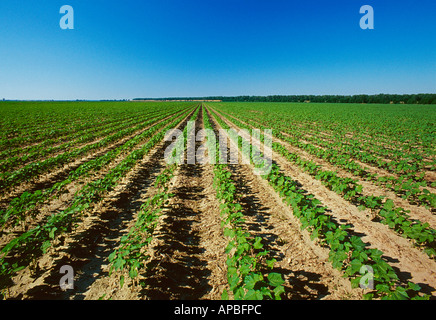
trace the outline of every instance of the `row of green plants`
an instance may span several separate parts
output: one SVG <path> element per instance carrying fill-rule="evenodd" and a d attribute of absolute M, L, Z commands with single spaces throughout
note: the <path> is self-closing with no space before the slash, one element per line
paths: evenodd
<path fill-rule="evenodd" d="M 362 267 L 371 267 L 373 271 L 374 289 L 364 295 L 365 300 L 377 298 L 384 299 L 429 299 L 429 296 L 420 294 L 421 287 L 413 282 L 402 283 L 395 271 L 388 263 L 383 256 L 383 252 L 375 248 L 368 248 L 368 244 L 364 243 L 361 238 L 354 235 L 350 226 L 338 223 L 327 213 L 327 209 L 320 201 L 300 187 L 297 182 L 284 174 L 276 163 L 272 162 L 270 172 L 263 176 L 276 191 L 285 203 L 291 207 L 294 215 L 300 220 L 301 228 L 309 232 L 312 240 L 317 239 L 319 244 L 329 249 L 329 260 L 334 268 L 342 271 L 345 277 L 349 278 L 353 287 L 359 287 L 365 279 L 362 278 L 366 275 L 361 273 Z M 260 167 L 264 165 L 262 156 L 257 158 L 251 158 L 254 165 Z M 226 129 L 230 128 L 217 114 L 212 113 L 219 124 Z M 236 142 L 241 146 L 243 138 L 239 136 Z M 257 147 L 251 146 L 256 149 L 254 154 L 261 154 Z"/>
<path fill-rule="evenodd" d="M 165 102 L 132 102 L 98 101 L 94 102 L 86 101 L 76 101 L 56 102 L 46 101 L 42 102 L 36 101 L 10 101 L 0 104 L 0 154 L 2 159 L 3 153 L 18 149 L 26 150 L 25 147 L 31 147 L 49 141 L 56 143 L 66 142 L 74 136 L 79 136 L 81 132 L 93 128 L 97 129 L 102 126 L 117 122 L 122 119 L 129 119 L 140 118 L 144 115 L 161 111 L 163 106 L 167 109 L 189 107 L 191 102 L 174 102 L 170 104 Z"/>
<path fill-rule="evenodd" d="M 154 112 L 145 114 L 140 117 L 132 117 L 125 119 L 118 119 L 103 126 L 96 125 L 96 126 L 85 129 L 80 132 L 73 132 L 66 136 L 46 140 L 39 144 L 32 145 L 26 148 L 17 148 L 10 151 L 4 160 L 0 162 L 0 172 L 4 172 L 12 170 L 24 165 L 32 161 L 39 160 L 47 156 L 60 152 L 70 151 L 71 150 L 78 145 L 94 141 L 103 137 L 106 137 L 126 128 L 133 127 L 147 120 L 150 120 L 162 114 L 155 110 Z"/>
<path fill-rule="evenodd" d="M 436 258 L 436 230 L 430 227 L 429 223 L 424 223 L 416 219 L 412 219 L 407 213 L 411 212 L 400 207 L 395 207 L 393 201 L 382 196 L 377 197 L 370 195 L 363 195 L 363 186 L 359 184 L 357 179 L 339 177 L 336 172 L 328 171 L 323 170 L 321 166 L 310 160 L 303 159 L 301 156 L 288 150 L 281 143 L 273 142 L 272 148 L 284 157 L 291 163 L 295 164 L 315 178 L 319 180 L 331 190 L 344 197 L 344 199 L 354 204 L 358 205 L 360 209 L 370 209 L 377 218 L 375 219 L 384 224 L 402 236 L 413 241 L 415 245 L 423 250 L 429 257 Z M 226 118 L 241 128 L 251 131 L 252 127 L 245 124 L 234 118 Z M 261 134 L 260 138 L 263 143 L 264 135 Z"/>
<path fill-rule="evenodd" d="M 227 256 L 226 264 L 227 266 L 227 276 L 229 288 L 232 297 L 237 300 L 257 300 L 270 299 L 281 300 L 281 296 L 284 292 L 284 281 L 282 275 L 272 271 L 276 261 L 274 258 L 268 259 L 270 252 L 264 248 L 261 237 L 253 237 L 246 229 L 242 205 L 238 202 L 238 196 L 235 183 L 232 178 L 232 174 L 227 165 L 220 163 L 220 158 L 223 157 L 218 141 L 215 146 L 211 145 L 213 141 L 207 140 L 208 150 L 220 150 L 216 155 L 216 160 L 214 166 L 214 176 L 213 185 L 216 191 L 216 196 L 221 202 L 220 207 L 222 220 L 221 225 L 224 235 L 230 239 L 225 249 Z M 203 120 L 205 128 L 213 130 L 205 108 L 203 111 Z M 229 292 L 225 289 L 222 294 L 222 299 L 226 300 L 230 298 Z"/>
<path fill-rule="evenodd" d="M 54 184 L 50 188 L 37 190 L 33 192 L 26 191 L 19 196 L 11 200 L 7 208 L 0 211 L 0 227 L 4 227 L 8 221 L 8 225 L 14 224 L 17 225 L 21 223 L 25 229 L 26 222 L 33 218 L 38 212 L 37 205 L 46 201 L 60 196 L 67 185 L 80 178 L 102 169 L 121 154 L 129 152 L 137 145 L 153 136 L 155 132 L 177 118 L 185 116 L 189 111 L 182 110 L 172 115 L 167 119 L 155 125 L 130 139 L 116 148 L 108 151 L 104 154 L 86 162 L 81 165 L 69 174 L 67 178 Z M 169 116 L 165 114 L 160 117 L 146 122 L 147 126 Z"/>
<path fill-rule="evenodd" d="M 375 216 L 377 221 L 387 225 L 393 230 L 402 236 L 413 241 L 416 246 L 424 250 L 427 255 L 432 258 L 436 258 L 436 230 L 430 227 L 429 223 L 424 223 L 416 219 L 412 219 L 409 215 L 410 211 L 400 207 L 395 207 L 393 201 L 382 196 L 363 195 L 363 186 L 355 179 L 339 177 L 336 172 L 329 171 L 325 171 L 311 161 L 302 159 L 299 155 L 289 152 L 286 148 L 279 144 L 274 143 L 273 148 L 292 163 L 294 163 L 314 177 L 319 180 L 331 190 L 344 197 L 345 200 L 357 205 L 361 210 L 370 209 Z"/>
<path fill-rule="evenodd" d="M 89 130 L 95 126 L 95 129 L 123 118 L 127 119 L 130 115 L 125 113 L 121 115 L 117 113 L 115 118 L 109 113 L 105 112 L 99 116 L 94 113 L 90 113 L 80 108 L 73 114 L 62 108 L 47 113 L 40 110 L 36 106 L 41 104 L 22 103 L 29 106 L 20 112 L 20 107 L 16 106 L 11 106 L 9 112 L 5 113 L 4 115 L 8 122 L 3 124 L 0 134 L 0 160 L 6 155 L 13 155 L 20 152 L 20 149 L 28 151 L 40 144 L 50 145 L 53 143 L 57 143 L 68 140 L 79 135 L 80 132 Z"/>
<path fill-rule="evenodd" d="M 341 147 L 344 143 L 344 139 L 337 142 L 338 148 L 334 148 L 328 144 L 321 148 L 311 144 L 300 141 L 298 137 L 283 136 L 281 132 L 277 132 L 277 137 L 290 143 L 318 157 L 326 160 L 347 170 L 356 175 L 383 185 L 388 188 L 399 194 L 413 204 L 421 204 L 429 208 L 436 208 L 436 195 L 431 193 L 426 188 L 429 184 L 433 187 L 436 187 L 436 182 L 431 183 L 424 180 L 425 174 L 422 169 L 428 164 L 423 162 L 423 156 L 410 156 L 408 160 L 399 160 L 396 167 L 397 162 L 380 160 L 375 159 L 371 153 L 364 152 L 356 146 L 355 150 L 348 154 L 341 151 L 340 148 L 348 149 L 346 145 Z M 373 174 L 354 161 L 353 157 L 360 160 L 365 163 L 371 164 L 388 170 L 396 174 L 400 173 L 400 177 Z M 292 132 L 291 128 L 275 124 L 275 128 L 288 133 Z M 312 140 L 317 140 L 313 143 L 323 146 L 323 140 L 319 137 L 314 136 Z"/>
<path fill-rule="evenodd" d="M 94 123 L 92 118 L 88 119 L 81 117 L 79 112 L 75 117 L 68 118 L 61 110 L 57 112 L 41 113 L 33 107 L 29 108 L 23 112 L 19 112 L 18 106 L 11 106 L 10 113 L 6 113 L 6 118 L 10 121 L 1 124 L 3 128 L 0 134 L 0 146 L 1 154 L 10 150 L 15 150 L 21 147 L 30 146 L 47 141 L 58 141 L 62 138 L 71 134 L 75 134 L 79 131 L 86 130 Z M 114 118 L 106 118 L 104 119 L 99 119 L 102 125 L 109 122 Z M 12 116 L 9 120 L 7 116 Z"/>
<path fill-rule="evenodd" d="M 379 167 L 386 169 L 386 166 L 382 165 L 380 161 L 373 162 L 368 160 L 372 156 L 359 151 L 346 153 L 334 148 L 320 148 L 310 144 L 302 142 L 276 131 L 274 135 L 280 139 L 300 148 L 317 157 L 325 160 L 332 164 L 343 168 L 355 175 L 382 185 L 398 194 L 404 199 L 408 200 L 412 204 L 420 204 L 432 209 L 436 208 L 436 194 L 431 193 L 427 188 L 428 184 L 424 179 L 425 172 L 414 163 L 410 164 L 404 160 L 399 161 L 398 167 L 402 163 L 403 168 L 407 166 L 408 173 L 397 176 L 387 176 L 371 173 L 352 159 L 357 159 L 363 162 L 376 165 Z M 389 162 L 389 166 L 394 165 L 394 162 Z M 398 173 L 393 169 L 388 171 Z M 434 183 L 430 183 L 432 187 L 436 186 Z M 418 176 L 416 172 L 421 172 Z"/>
<path fill-rule="evenodd" d="M 109 276 L 114 272 L 120 272 L 120 287 L 123 287 L 125 280 L 125 275 L 121 272 L 125 270 L 133 281 L 137 279 L 139 272 L 145 265 L 149 257 L 146 253 L 146 249 L 153 239 L 155 230 L 158 224 L 158 220 L 162 211 L 169 201 L 173 194 L 168 192 L 169 186 L 169 181 L 174 177 L 174 172 L 177 168 L 177 164 L 168 165 L 164 170 L 156 179 L 154 186 L 157 190 L 156 194 L 148 199 L 140 208 L 134 226 L 130 229 L 128 233 L 121 238 L 119 246 L 109 255 L 108 260 L 110 264 Z"/>
<path fill-rule="evenodd" d="M 140 270 L 144 268 L 149 258 L 146 250 L 153 239 L 160 215 L 168 203 L 170 198 L 174 196 L 169 190 L 170 183 L 178 166 L 176 162 L 171 164 L 167 164 L 166 168 L 157 176 L 153 186 L 156 188 L 156 193 L 148 198 L 146 202 L 142 204 L 139 211 L 134 225 L 130 228 L 128 233 L 121 238 L 119 246 L 110 254 L 108 259 L 110 264 L 109 273 L 117 272 L 119 275 L 120 287 L 123 287 L 125 280 L 125 273 L 128 273 L 129 278 L 133 281 L 137 281 Z M 184 126 L 183 139 L 178 139 L 172 155 L 176 156 L 177 150 L 180 150 L 182 144 L 186 147 L 187 131 L 187 126 Z M 189 120 L 194 121 L 197 119 L 200 108 L 197 108 Z"/>
<path fill-rule="evenodd" d="M 268 126 L 274 124 L 285 127 L 293 136 L 305 139 L 315 138 L 315 142 L 323 140 L 337 144 L 338 147 L 349 144 L 354 151 L 365 150 L 374 155 L 381 153 L 381 158 L 404 160 L 415 163 L 420 168 L 436 155 L 434 148 L 435 139 L 434 132 L 434 123 L 436 114 L 434 108 L 417 106 L 412 108 L 408 107 L 378 107 L 374 106 L 338 105 L 294 105 L 252 104 L 248 109 L 259 111 L 264 113 L 253 113 L 251 117 L 265 121 L 269 121 Z M 237 105 L 239 110 L 244 106 Z M 267 109 L 273 112 L 263 112 Z M 328 144 L 330 149 L 334 145 Z"/>
<path fill-rule="evenodd" d="M 290 143 L 294 146 L 304 150 L 313 155 L 345 169 L 355 175 L 374 181 L 383 185 L 399 194 L 413 204 L 421 204 L 429 208 L 436 208 L 436 196 L 424 188 L 430 184 L 432 187 L 436 187 L 436 182 L 431 183 L 424 180 L 425 173 L 422 168 L 428 164 L 423 162 L 423 156 L 417 156 L 410 160 L 389 161 L 375 160 L 374 155 L 370 152 L 366 152 L 358 148 L 359 144 L 355 143 L 355 147 L 353 152 L 346 152 L 351 148 L 345 144 L 350 138 L 343 138 L 336 142 L 335 146 L 326 142 L 324 138 L 320 135 L 312 135 L 309 139 L 306 135 L 303 139 L 310 140 L 313 144 L 301 141 L 301 133 L 298 125 L 290 125 L 279 118 L 282 114 L 277 115 L 265 114 L 261 116 L 254 116 L 250 115 L 250 118 L 242 113 L 238 113 L 237 117 L 243 119 L 249 123 L 255 123 L 256 127 L 260 123 L 274 129 L 273 133 L 277 138 Z M 373 174 L 352 159 L 355 158 L 367 163 L 381 167 L 395 173 L 401 172 L 402 173 L 398 178 L 396 177 Z M 402 169 L 398 172 L 397 167 Z M 232 113 L 232 109 L 227 111 Z M 382 162 L 387 162 L 382 166 Z M 339 130 L 335 126 L 335 130 Z M 287 135 L 282 134 L 283 131 Z M 324 147 L 316 146 L 320 145 Z"/>
<path fill-rule="evenodd" d="M 105 122 L 96 124 L 95 126 L 89 126 L 82 128 L 79 133 L 74 129 L 76 124 L 72 124 L 70 127 L 71 132 L 67 134 L 58 137 L 48 138 L 40 142 L 33 143 L 29 145 L 20 145 L 16 147 L 10 147 L 7 149 L 0 152 L 0 160 L 4 160 L 19 155 L 29 154 L 33 154 L 39 150 L 53 148 L 57 145 L 67 142 L 73 141 L 81 137 L 83 132 L 87 134 L 93 132 L 101 131 L 107 129 L 113 125 L 117 126 L 125 120 L 125 121 L 129 122 L 136 118 L 132 116 L 124 119 L 107 119 Z M 31 132 L 30 130 L 24 133 L 22 131 L 20 135 L 27 136 Z M 45 128 L 46 131 L 50 130 L 50 128 Z M 17 135 L 19 132 L 17 130 Z"/>
<path fill-rule="evenodd" d="M 413 152 L 417 147 L 398 145 L 392 145 L 392 142 L 381 142 L 377 138 L 366 136 L 356 136 L 345 133 L 338 130 L 326 135 L 320 128 L 306 129 L 308 128 L 294 130 L 286 127 L 286 132 L 294 138 L 298 138 L 298 140 L 304 140 L 320 148 L 324 148 L 337 151 L 343 154 L 347 154 L 366 163 L 386 170 L 395 174 L 402 174 L 410 177 L 417 181 L 423 181 L 423 177 L 415 173 L 425 169 L 426 166 L 431 165 L 431 163 L 425 160 L 423 155 Z"/>
<path fill-rule="evenodd" d="M 101 199 L 108 191 L 112 190 L 129 171 L 164 138 L 166 129 L 174 128 L 181 120 L 177 119 L 166 125 L 163 130 L 154 132 L 154 135 L 140 148 L 133 151 L 116 166 L 109 171 L 105 176 L 100 179 L 90 182 L 77 192 L 74 198 L 67 208 L 48 217 L 45 222 L 13 239 L 0 250 L 0 288 L 3 289 L 7 282 L 14 274 L 28 265 L 39 256 L 44 253 L 63 235 L 73 230 L 76 225 L 80 222 L 81 215 L 91 206 Z"/>
<path fill-rule="evenodd" d="M 118 140 L 137 131 L 147 127 L 152 124 L 157 120 L 163 118 L 163 116 L 159 116 L 140 123 L 134 127 L 124 129 L 112 135 L 110 135 L 99 141 L 65 152 L 53 157 L 40 161 L 30 163 L 15 171 L 0 173 L 0 186 L 3 190 L 14 186 L 20 183 L 31 180 L 31 179 L 36 177 L 43 173 L 70 162 L 81 156 L 106 146 L 110 143 Z"/>

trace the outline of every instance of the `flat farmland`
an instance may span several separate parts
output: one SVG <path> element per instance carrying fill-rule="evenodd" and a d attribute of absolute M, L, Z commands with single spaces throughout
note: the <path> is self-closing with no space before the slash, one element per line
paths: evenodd
<path fill-rule="evenodd" d="M 185 299 L 289 300 L 436 299 L 436 109 L 434 105 L 225 102 L 178 101 L 72 102 L 4 102 L 0 106 L 0 296 L 4 299 L 119 299 L 170 300 Z"/>

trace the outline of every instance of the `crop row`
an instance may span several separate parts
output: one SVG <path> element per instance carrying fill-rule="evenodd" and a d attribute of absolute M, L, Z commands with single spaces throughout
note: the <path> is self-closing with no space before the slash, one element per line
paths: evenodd
<path fill-rule="evenodd" d="M 419 172 L 419 167 L 416 161 L 411 164 L 407 161 L 399 162 L 405 171 L 406 165 L 408 173 L 397 177 L 386 176 L 371 173 L 354 160 L 353 156 L 362 161 L 372 164 L 378 164 L 367 160 L 373 157 L 370 153 L 363 152 L 359 149 L 351 153 L 344 152 L 336 149 L 329 145 L 324 148 L 320 148 L 314 145 L 300 141 L 299 136 L 291 136 L 294 128 L 281 123 L 280 119 L 270 116 L 271 120 L 267 120 L 257 117 L 255 125 L 259 127 L 259 123 L 264 124 L 260 126 L 267 124 L 273 129 L 273 135 L 278 138 L 321 159 L 325 160 L 332 164 L 340 167 L 359 177 L 379 183 L 399 194 L 406 199 L 412 204 L 421 204 L 429 208 L 436 208 L 436 195 L 424 188 L 430 183 L 423 180 L 424 172 L 417 176 L 415 172 Z M 249 123 L 253 123 L 253 119 L 248 119 L 241 114 L 237 117 L 244 119 Z M 430 184 L 436 187 L 436 181 Z M 316 138 L 320 144 L 321 138 Z M 394 165 L 394 162 L 390 162 L 390 166 Z M 342 141 L 336 144 L 342 144 Z"/>
<path fill-rule="evenodd" d="M 119 246 L 109 255 L 110 269 L 110 273 L 117 272 L 121 273 L 119 280 L 122 288 L 125 278 L 121 271 L 126 271 L 131 279 L 135 281 L 139 274 L 140 269 L 142 269 L 149 258 L 146 252 L 147 248 L 153 239 L 158 220 L 160 215 L 170 198 L 174 196 L 169 190 L 169 183 L 173 177 L 175 172 L 178 167 L 178 163 L 169 163 L 163 171 L 156 178 L 154 185 L 156 189 L 156 193 L 148 198 L 146 202 L 142 204 L 138 213 L 135 224 L 132 226 L 127 234 L 121 238 Z M 185 126 L 182 136 L 177 139 L 175 148 L 172 154 L 175 156 L 182 143 L 184 146 L 187 138 L 187 126 Z M 198 107 L 189 119 L 194 122 L 200 110 Z"/>
<path fill-rule="evenodd" d="M 335 131 L 326 136 L 320 129 L 305 131 L 301 129 L 296 129 L 287 127 L 285 132 L 300 141 L 303 140 L 319 148 L 333 150 L 352 156 L 352 157 L 370 165 L 374 165 L 391 173 L 404 175 L 418 181 L 422 181 L 424 177 L 415 173 L 425 169 L 431 163 L 424 160 L 424 156 L 416 152 L 413 152 L 417 149 L 409 145 L 408 147 L 400 146 L 394 148 L 387 144 L 380 142 L 373 137 L 358 137 L 344 133 L 339 131 Z"/>
<path fill-rule="evenodd" d="M 267 125 L 275 124 L 287 128 L 290 134 L 300 138 L 307 139 L 309 135 L 314 138 L 321 137 L 325 140 L 334 141 L 341 143 L 350 141 L 351 147 L 368 145 L 369 150 L 374 153 L 388 146 L 388 149 L 401 150 L 403 160 L 411 159 L 430 158 L 435 156 L 434 144 L 435 140 L 434 131 L 434 108 L 418 106 L 412 108 L 408 107 L 349 105 L 322 104 L 318 105 L 290 104 L 256 104 L 254 111 L 252 106 L 237 104 L 239 110 L 245 107 L 256 112 L 251 113 L 252 118 L 272 122 Z M 239 113 L 244 116 L 249 113 Z"/>
<path fill-rule="evenodd" d="M 366 294 L 364 298 L 399 299 L 428 299 L 427 295 L 419 295 L 420 286 L 408 281 L 407 285 L 402 284 L 394 269 L 386 262 L 381 251 L 377 249 L 370 249 L 359 237 L 352 235 L 349 225 L 338 224 L 327 212 L 327 208 L 321 205 L 321 202 L 312 195 L 301 189 L 296 181 L 282 173 L 277 163 L 272 163 L 271 169 L 268 174 L 263 176 L 282 198 L 292 209 L 293 214 L 300 220 L 302 229 L 306 229 L 311 235 L 312 240 L 317 238 L 320 244 L 329 248 L 329 258 L 334 268 L 343 271 L 344 276 L 349 278 L 353 287 L 358 287 L 362 282 L 364 275 L 362 271 L 371 266 L 375 286 L 373 291 Z M 256 158 L 250 158 L 253 164 L 258 167 L 264 166 L 264 159 L 260 156 Z M 230 128 L 218 115 L 213 114 L 215 118 L 224 129 Z M 242 137 L 238 135 L 238 145 L 242 146 Z M 261 154 L 258 149 L 253 154 Z"/>
<path fill-rule="evenodd" d="M 297 147 L 304 150 L 317 157 L 325 160 L 332 164 L 343 168 L 357 176 L 363 177 L 368 180 L 372 180 L 383 185 L 397 193 L 401 194 L 402 197 L 412 203 L 422 204 L 431 208 L 436 208 L 436 195 L 431 193 L 428 189 L 424 189 L 430 184 L 424 181 L 425 172 L 421 172 L 418 176 L 416 173 L 421 171 L 425 165 L 416 161 L 411 162 L 407 160 L 393 161 L 388 162 L 383 160 L 375 159 L 372 154 L 361 152 L 359 149 L 347 152 L 334 148 L 330 145 L 324 146 L 326 148 L 321 148 L 284 135 L 276 131 L 274 134 L 278 138 L 288 142 Z M 404 172 L 398 177 L 373 174 L 352 159 L 357 159 L 365 163 L 371 164 L 381 168 L 387 169 L 391 172 L 398 173 Z M 345 145 L 342 149 L 348 149 Z M 340 144 L 340 141 L 335 144 Z"/>
<path fill-rule="evenodd" d="M 63 188 L 79 178 L 85 176 L 91 172 L 100 170 L 122 153 L 130 152 L 133 148 L 146 139 L 149 139 L 152 135 L 157 130 L 165 126 L 165 125 L 189 111 L 180 111 L 170 117 L 166 120 L 154 125 L 149 129 L 134 137 L 118 147 L 109 151 L 105 154 L 88 161 L 84 163 L 74 170 L 69 175 L 65 180 L 57 182 L 50 188 L 42 190 L 38 190 L 32 193 L 26 191 L 19 197 L 15 198 L 10 202 L 8 207 L 4 211 L 0 211 L 0 226 L 3 226 L 11 217 L 15 223 L 19 223 L 33 217 L 36 212 L 32 213 L 37 204 L 41 203 L 51 198 L 58 196 Z M 158 121 L 156 118 L 155 123 Z"/>
<path fill-rule="evenodd" d="M 363 195 L 363 186 L 359 184 L 357 180 L 339 177 L 336 172 L 322 170 L 322 167 L 310 160 L 305 160 L 298 155 L 287 150 L 281 143 L 272 142 L 272 148 L 284 157 L 291 163 L 295 164 L 315 178 L 319 180 L 331 190 L 342 196 L 351 203 L 359 205 L 360 209 L 368 208 L 377 216 L 380 222 L 386 225 L 404 237 L 413 240 L 416 245 L 424 250 L 427 255 L 432 258 L 436 257 L 436 230 L 430 227 L 428 223 L 423 223 L 419 220 L 413 219 L 408 215 L 409 211 L 403 208 L 394 206 L 393 201 L 389 199 L 385 199 L 381 196 L 377 197 L 370 195 L 369 196 Z M 235 124 L 239 127 L 251 131 L 251 127 L 235 119 L 226 118 Z M 260 135 L 261 141 L 264 139 L 264 135 Z"/>
<path fill-rule="evenodd" d="M 23 150 L 24 148 L 8 149 L 9 153 L 2 156 L 7 156 L 7 158 L 0 162 L 0 172 L 8 171 L 16 168 L 29 162 L 40 159 L 48 155 L 51 155 L 55 153 L 70 150 L 77 145 L 87 143 L 93 141 L 102 137 L 106 137 L 110 135 L 126 128 L 133 127 L 145 121 L 161 115 L 161 112 L 156 111 L 139 116 L 133 116 L 128 119 L 120 119 L 107 124 L 103 126 L 90 127 L 79 132 L 75 132 L 62 138 L 63 142 L 60 144 L 55 143 L 62 139 L 60 138 L 55 138 L 43 141 L 43 143 L 33 145 Z"/>
<path fill-rule="evenodd" d="M 58 143 L 67 141 L 71 139 L 71 135 L 75 136 L 79 136 L 82 131 L 93 130 L 112 123 L 117 123 L 122 119 L 126 120 L 130 119 L 139 118 L 146 113 L 154 113 L 162 110 L 161 103 L 149 103 L 145 106 L 143 103 L 121 102 L 100 103 L 98 102 L 56 102 L 52 103 L 42 102 L 9 102 L 2 105 L 0 109 L 1 120 L 0 118 L 1 127 L 0 150 L 4 153 L 5 149 L 14 150 L 18 148 L 29 147 L 40 144 L 47 146 L 46 141 L 54 142 Z M 184 107 L 188 107 L 189 103 L 181 103 L 173 103 L 168 109 Z"/>
<path fill-rule="evenodd" d="M 70 162 L 82 155 L 89 153 L 89 152 L 106 146 L 110 143 L 118 140 L 122 138 L 146 127 L 161 119 L 165 118 L 165 116 L 161 115 L 141 123 L 133 127 L 122 130 L 112 135 L 106 137 L 94 143 L 83 146 L 47 159 L 29 164 L 13 172 L 7 172 L 0 174 L 0 186 L 2 189 L 10 187 L 22 182 L 27 181 L 49 170 L 51 170 L 59 166 Z"/>
<path fill-rule="evenodd" d="M 64 128 L 69 130 L 62 135 L 55 135 L 52 137 L 47 137 L 41 141 L 25 144 L 17 144 L 17 146 L 9 146 L 9 148 L 0 152 L 0 159 L 11 157 L 24 153 L 32 153 L 35 151 L 47 148 L 80 138 L 84 132 L 89 133 L 93 133 L 107 129 L 116 126 L 125 122 L 131 122 L 135 119 L 142 118 L 135 114 L 133 115 L 128 115 L 117 118 L 109 118 L 93 124 L 89 121 L 84 123 L 76 123 L 72 119 L 73 123 L 67 124 L 61 121 L 61 124 L 57 123 L 53 123 L 53 126 L 58 126 L 62 125 Z M 20 135 L 16 137 L 21 137 L 23 138 L 35 133 L 30 129 L 21 129 Z M 53 131 L 53 127 L 48 126 L 38 130 L 45 132 Z M 54 118 L 53 121 L 57 121 Z"/>
<path fill-rule="evenodd" d="M 0 149 L 3 153 L 6 149 L 13 150 L 25 146 L 31 146 L 46 141 L 64 141 L 70 137 L 90 128 L 108 124 L 121 118 L 128 118 L 129 112 L 122 115 L 118 112 L 114 115 L 104 112 L 104 115 L 97 116 L 91 109 L 88 110 L 80 108 L 69 109 L 61 106 L 56 110 L 47 113 L 42 111 L 46 105 L 38 106 L 42 109 L 35 108 L 36 103 L 23 103 L 25 109 L 20 112 L 20 107 L 14 106 L 10 106 L 14 112 L 6 113 L 6 118 L 3 124 L 2 137 L 0 141 Z"/>
<path fill-rule="evenodd" d="M 75 196 L 68 208 L 61 211 L 50 216 L 45 223 L 34 228 L 26 232 L 15 238 L 2 248 L 0 260 L 1 265 L 0 274 L 0 283 L 2 284 L 14 274 L 28 265 L 28 263 L 47 250 L 52 244 L 53 240 L 61 235 L 71 231 L 80 219 L 80 215 L 94 203 L 100 200 L 107 192 L 111 190 L 119 183 L 120 179 L 128 173 L 134 166 L 139 161 L 158 143 L 162 140 L 165 134 L 165 128 L 172 128 L 181 120 L 175 119 L 160 131 L 156 130 L 149 132 L 151 139 L 140 148 L 133 151 L 122 161 L 115 167 L 110 170 L 103 178 L 93 181 L 85 185 Z"/>
<path fill-rule="evenodd" d="M 222 220 L 221 224 L 224 234 L 229 240 L 228 244 L 225 249 L 227 256 L 227 277 L 230 291 L 236 300 L 252 300 L 273 299 L 280 300 L 281 296 L 284 292 L 284 281 L 282 277 L 279 273 L 271 272 L 276 261 L 274 258 L 268 260 L 269 251 L 264 249 L 263 250 L 262 237 L 254 237 L 246 230 L 243 209 L 239 202 L 235 184 L 232 178 L 232 174 L 227 165 L 219 163 L 223 156 L 219 143 L 215 141 L 216 146 L 213 146 L 213 140 L 207 139 L 208 150 L 220 150 L 216 155 L 216 160 L 214 166 L 214 180 L 213 184 L 216 191 L 216 196 L 221 202 L 220 208 Z M 213 130 L 206 111 L 203 111 L 203 119 L 205 128 Z M 229 293 L 225 289 L 222 295 L 222 299 L 229 300 Z"/>

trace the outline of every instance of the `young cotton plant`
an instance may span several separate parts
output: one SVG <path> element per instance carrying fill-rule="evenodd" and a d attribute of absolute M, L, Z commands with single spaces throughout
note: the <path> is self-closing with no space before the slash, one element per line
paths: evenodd
<path fill-rule="evenodd" d="M 111 265 L 109 273 L 112 274 L 114 271 L 127 270 L 130 278 L 134 281 L 137 277 L 140 269 L 144 267 L 149 257 L 145 252 L 145 248 L 147 248 L 153 239 L 153 235 L 158 223 L 159 216 L 165 205 L 173 194 L 168 193 L 168 185 L 173 176 L 177 165 L 168 166 L 156 179 L 155 184 L 158 189 L 158 193 L 151 197 L 141 206 L 135 225 L 130 229 L 129 233 L 121 238 L 120 245 L 115 251 L 110 254 L 108 259 Z M 120 286 L 123 287 L 124 281 L 124 275 L 120 275 Z"/>
<path fill-rule="evenodd" d="M 225 251 L 228 256 L 227 263 L 227 273 L 229 288 L 237 300 L 261 300 L 266 298 L 279 300 L 281 295 L 284 291 L 283 285 L 284 281 L 280 274 L 269 272 L 265 279 L 265 267 L 272 269 L 276 259 L 266 259 L 269 253 L 267 250 L 263 250 L 262 238 L 258 237 L 253 238 L 243 227 L 245 221 L 243 218 L 242 207 L 239 203 L 235 203 L 235 194 L 236 188 L 231 179 L 231 172 L 225 170 L 223 165 L 216 165 L 215 172 L 214 185 L 217 190 L 217 197 L 223 201 L 220 207 L 223 218 L 222 225 L 224 228 L 224 235 L 230 239 Z M 227 291 L 223 291 L 222 299 L 229 299 Z"/>
<path fill-rule="evenodd" d="M 253 237 L 244 227 L 245 222 L 242 205 L 238 202 L 235 184 L 232 179 L 232 174 L 228 169 L 227 164 L 219 164 L 218 160 L 214 166 L 214 180 L 213 185 L 216 190 L 218 199 L 222 200 L 220 207 L 222 219 L 221 225 L 224 230 L 224 235 L 230 239 L 225 250 L 227 257 L 227 275 L 229 288 L 236 300 L 256 300 L 271 299 L 280 300 L 281 296 L 284 292 L 284 281 L 281 275 L 270 271 L 274 268 L 275 259 L 267 259 L 269 251 L 263 249 L 262 238 L 258 237 Z M 212 129 L 211 125 L 205 111 L 204 118 L 205 127 Z M 225 289 L 222 295 L 222 299 L 229 300 L 229 293 Z M 220 153 L 216 155 L 219 161 Z"/>

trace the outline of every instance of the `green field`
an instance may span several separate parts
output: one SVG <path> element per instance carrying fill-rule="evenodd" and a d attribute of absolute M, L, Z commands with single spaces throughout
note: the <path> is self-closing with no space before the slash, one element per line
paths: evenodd
<path fill-rule="evenodd" d="M 40 102 L 2 101 L 0 105 L 0 231 L 0 298 L 9 299 L 250 299 L 424 299 L 436 297 L 436 105 L 166 101 L 102 101 Z M 259 158 L 250 158 L 251 165 L 219 163 L 224 151 L 217 147 L 216 163 L 168 164 L 162 155 L 172 141 L 164 141 L 165 133 L 178 128 L 185 148 L 188 140 L 187 123 L 195 120 L 195 130 L 208 129 L 217 135 L 219 129 L 272 130 L 272 167 L 268 174 L 256 177 L 252 169 L 261 165 Z M 70 264 L 75 272 L 73 289 L 61 290 L 59 268 Z M 214 141 L 207 138 L 194 141 L 196 150 L 215 148 Z M 243 137 L 232 141 L 243 157 Z M 369 288 L 361 285 L 369 274 L 373 282 Z M 260 143 L 263 147 L 265 136 L 261 134 Z"/>

